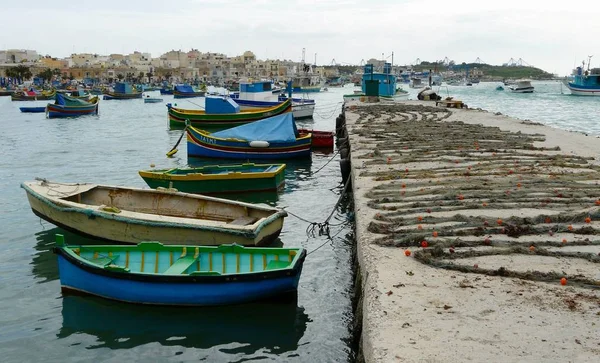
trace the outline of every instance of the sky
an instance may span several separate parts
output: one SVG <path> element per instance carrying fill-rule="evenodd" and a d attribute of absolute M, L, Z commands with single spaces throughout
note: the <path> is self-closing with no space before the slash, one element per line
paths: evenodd
<path fill-rule="evenodd" d="M 210 0 L 131 0 L 63 1 L 29 0 L 25 1 L 3 1 L 0 49 L 32 49 L 43 55 L 66 57 L 73 53 L 128 54 L 134 51 L 149 52 L 154 58 L 170 50 L 217 52 L 233 57 L 251 49 L 259 59 L 286 59 L 301 61 L 304 47 L 306 61 L 320 65 L 341 64 L 358 64 L 371 58 L 393 60 L 394 65 L 414 64 L 417 59 L 431 61 L 450 59 L 458 63 L 473 62 L 478 58 L 486 63 L 500 65 L 514 59 L 562 76 L 570 73 L 573 67 L 592 55 L 592 67 L 600 67 L 600 0 L 567 1 L 511 0 L 492 1 L 450 0 Z"/>

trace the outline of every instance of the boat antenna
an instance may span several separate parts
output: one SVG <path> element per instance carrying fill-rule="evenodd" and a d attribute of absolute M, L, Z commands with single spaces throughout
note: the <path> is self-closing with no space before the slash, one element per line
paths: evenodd
<path fill-rule="evenodd" d="M 588 66 L 587 68 L 588 72 L 590 68 L 591 58 L 594 56 L 592 55 L 588 55 Z"/>

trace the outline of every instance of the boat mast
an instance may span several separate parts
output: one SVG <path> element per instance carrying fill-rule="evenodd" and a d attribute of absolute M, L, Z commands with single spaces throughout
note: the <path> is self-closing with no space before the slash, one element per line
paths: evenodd
<path fill-rule="evenodd" d="M 587 69 L 588 73 L 589 73 L 591 61 L 591 59 L 593 56 L 594 55 L 589 55 L 588 58 L 588 65 Z"/>

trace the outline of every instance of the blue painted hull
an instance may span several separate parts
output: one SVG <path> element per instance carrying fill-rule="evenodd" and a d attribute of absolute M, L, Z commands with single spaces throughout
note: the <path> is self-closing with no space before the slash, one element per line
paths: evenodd
<path fill-rule="evenodd" d="M 160 90 L 160 94 L 163 95 L 173 95 L 173 90 L 161 89 Z"/>
<path fill-rule="evenodd" d="M 43 107 L 21 107 L 19 108 L 21 112 L 26 113 L 41 113 L 45 112 L 45 106 Z"/>
<path fill-rule="evenodd" d="M 297 291 L 298 284 L 301 273 L 301 267 L 297 274 L 255 281 L 195 282 L 190 277 L 190 282 L 159 282 L 124 279 L 92 273 L 73 263 L 60 254 L 58 260 L 59 273 L 62 289 L 66 291 L 72 290 L 119 301 L 143 304 L 172 305 L 209 306 L 239 304 L 278 296 Z"/>
<path fill-rule="evenodd" d="M 264 148 L 251 147 L 247 141 L 240 141 L 225 139 L 220 139 L 198 133 L 194 128 L 187 129 L 187 148 L 188 156 L 215 158 L 240 159 L 283 159 L 303 157 L 310 157 L 311 138 L 299 138 L 292 142 L 275 142 Z"/>

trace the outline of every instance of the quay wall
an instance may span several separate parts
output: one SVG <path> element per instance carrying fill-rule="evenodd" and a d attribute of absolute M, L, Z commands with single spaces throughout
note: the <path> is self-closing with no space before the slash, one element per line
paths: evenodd
<path fill-rule="evenodd" d="M 347 140 L 340 150 L 342 171 L 346 168 L 350 173 L 356 220 L 357 297 L 355 301 L 355 329 L 359 343 L 359 362 L 505 362 L 510 361 L 591 362 L 600 360 L 600 240 L 598 236 L 600 216 L 600 138 L 561 130 L 479 110 L 441 108 L 422 100 L 396 104 L 347 102 L 337 123 L 338 140 Z"/>

